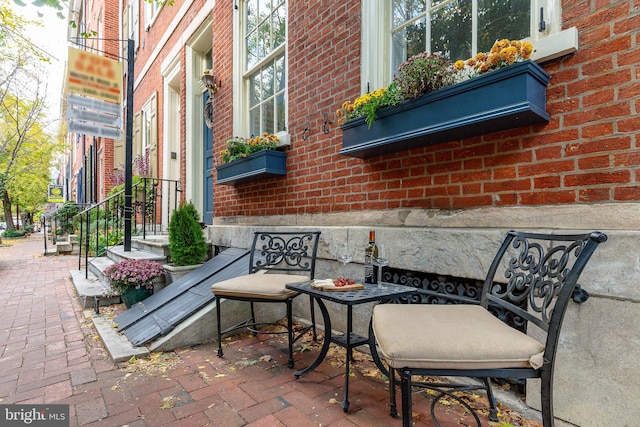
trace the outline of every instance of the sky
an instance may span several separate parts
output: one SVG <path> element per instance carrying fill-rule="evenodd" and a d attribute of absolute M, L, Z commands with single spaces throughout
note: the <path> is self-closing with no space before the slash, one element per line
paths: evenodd
<path fill-rule="evenodd" d="M 47 116 L 53 119 L 59 119 L 60 114 L 61 94 L 68 44 L 66 40 L 68 20 L 58 18 L 54 9 L 50 7 L 37 7 L 30 5 L 22 7 L 17 5 L 11 1 L 12 9 L 19 15 L 31 20 L 38 20 L 44 23 L 43 27 L 30 26 L 24 29 L 22 34 L 38 48 L 50 56 L 50 63 L 43 63 L 44 72 L 47 76 L 47 95 L 48 111 Z M 56 133 L 58 124 L 57 121 L 52 131 Z"/>

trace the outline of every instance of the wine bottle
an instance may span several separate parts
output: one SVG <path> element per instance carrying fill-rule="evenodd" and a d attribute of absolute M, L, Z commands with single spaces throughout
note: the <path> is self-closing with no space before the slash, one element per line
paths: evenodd
<path fill-rule="evenodd" d="M 370 284 L 377 284 L 377 271 L 378 267 L 374 263 L 375 258 L 378 256 L 378 249 L 375 242 L 375 231 L 371 230 L 369 234 L 369 242 L 365 249 L 364 266 L 365 271 L 364 272 L 365 280 L 364 278 L 365 283 Z"/>

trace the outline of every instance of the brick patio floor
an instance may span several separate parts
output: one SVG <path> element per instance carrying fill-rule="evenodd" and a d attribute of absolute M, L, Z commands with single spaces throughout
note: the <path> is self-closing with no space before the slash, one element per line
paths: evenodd
<path fill-rule="evenodd" d="M 326 361 L 316 370 L 296 380 L 286 365 L 286 345 L 278 335 L 239 335 L 225 341 L 225 358 L 216 357 L 216 344 L 210 343 L 166 353 L 152 355 L 150 359 L 115 365 L 108 356 L 76 296 L 69 274 L 79 264 L 76 256 L 42 256 L 44 245 L 42 234 L 36 234 L 25 239 L 6 240 L 0 250 L 0 404 L 28 403 L 33 404 L 70 404 L 70 426 L 222 426 L 401 426 L 401 419 L 390 417 L 388 411 L 388 386 L 366 354 L 357 353 L 350 384 L 350 410 L 345 414 L 340 404 L 343 394 L 344 370 L 344 349 L 332 348 Z M 472 419 L 455 402 L 438 406 L 442 427 L 472 425 Z M 414 393 L 414 426 L 434 426 L 428 414 L 430 399 L 427 393 Z M 301 351 L 300 346 L 295 356 L 297 369 L 308 365 L 316 358 L 318 347 L 311 342 Z M 514 422 L 514 414 L 504 407 L 503 416 L 514 425 L 539 425 L 536 423 Z M 482 415 L 482 425 L 489 425 L 486 415 Z"/>

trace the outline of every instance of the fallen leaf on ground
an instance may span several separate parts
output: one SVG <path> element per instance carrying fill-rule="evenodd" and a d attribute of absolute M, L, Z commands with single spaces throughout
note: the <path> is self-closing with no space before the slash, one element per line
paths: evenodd
<path fill-rule="evenodd" d="M 158 407 L 161 409 L 170 409 L 174 407 L 175 407 L 176 401 L 180 399 L 173 396 L 170 396 L 168 397 L 163 398 L 163 403 Z"/>

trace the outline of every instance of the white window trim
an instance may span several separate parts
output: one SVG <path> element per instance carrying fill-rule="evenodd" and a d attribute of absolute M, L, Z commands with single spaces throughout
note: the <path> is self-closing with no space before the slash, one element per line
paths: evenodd
<path fill-rule="evenodd" d="M 390 47 L 390 42 L 387 31 L 380 31 L 380 29 L 389 27 L 390 0 L 362 0 L 362 24 L 361 93 L 366 93 L 389 84 L 392 77 L 389 69 Z M 574 52 L 578 50 L 578 30 L 574 27 L 562 30 L 560 0 L 532 0 L 531 26 L 534 30 L 538 28 L 540 8 L 543 8 L 546 28 L 543 32 L 534 31 L 533 37 L 529 39 L 534 45 L 535 51 L 531 58 L 539 64 Z"/>
<path fill-rule="evenodd" d="M 235 11 L 233 19 L 233 33 L 235 36 L 233 42 L 233 99 L 233 134 L 241 136 L 249 136 L 249 117 L 248 86 L 247 77 L 252 74 L 246 70 L 246 54 L 244 44 L 244 24 L 242 11 L 245 10 L 244 0 L 239 0 L 239 7 Z M 288 38 L 289 16 L 289 1 L 285 0 L 287 12 L 287 27 L 285 37 L 284 46 L 273 50 L 268 56 L 260 60 L 251 70 L 256 70 L 279 55 L 284 51 L 285 56 L 286 82 L 286 88 L 284 96 L 284 102 L 286 106 L 285 125 L 286 131 L 276 133 L 280 140 L 279 146 L 285 146 L 290 144 L 289 123 L 289 63 L 289 49 Z"/>

